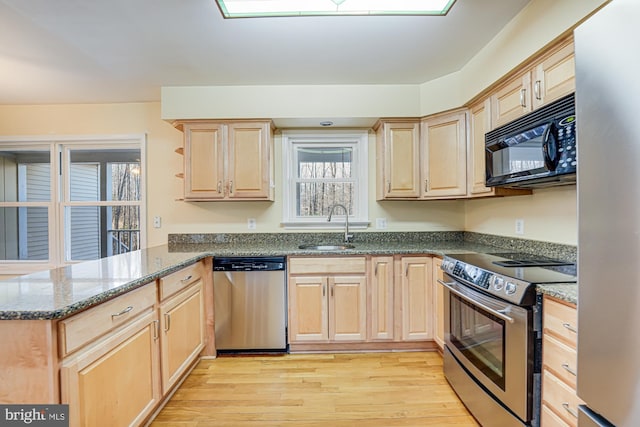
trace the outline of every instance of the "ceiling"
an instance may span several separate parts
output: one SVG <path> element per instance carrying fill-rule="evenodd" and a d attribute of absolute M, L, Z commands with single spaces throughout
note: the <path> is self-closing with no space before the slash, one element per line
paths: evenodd
<path fill-rule="evenodd" d="M 457 0 L 446 17 L 372 16 L 223 19 L 214 0 L 0 0 L 0 104 L 101 103 L 159 101 L 161 86 L 356 84 L 419 84 L 459 70 L 509 22 L 530 0 Z"/>

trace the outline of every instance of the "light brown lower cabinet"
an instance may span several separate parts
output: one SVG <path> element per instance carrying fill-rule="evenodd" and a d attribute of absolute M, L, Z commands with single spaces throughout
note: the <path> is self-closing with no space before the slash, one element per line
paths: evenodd
<path fill-rule="evenodd" d="M 415 255 L 376 255 L 372 256 L 310 257 L 290 257 L 288 286 L 289 298 L 289 343 L 291 352 L 312 351 L 423 349 L 434 349 L 433 336 L 434 314 L 432 257 Z"/>
<path fill-rule="evenodd" d="M 577 353 L 576 349 L 577 337 L 577 306 L 546 296 L 543 301 L 543 314 L 542 401 L 541 427 L 567 426 L 574 427 L 578 425 L 577 414 L 579 405 L 583 403 L 576 394 L 577 370 Z"/>
<path fill-rule="evenodd" d="M 168 276 L 59 322 L 58 329 L 62 362 L 60 372 L 61 403 L 70 404 L 70 426 L 133 426 L 143 424 L 199 357 L 206 344 L 205 327 L 205 269 L 200 262 Z"/>
<path fill-rule="evenodd" d="M 162 330 L 160 338 L 161 346 L 162 387 L 163 393 L 167 393 L 171 388 L 183 375 L 196 359 L 204 347 L 205 343 L 203 282 L 199 278 L 197 282 L 178 294 L 160 304 L 160 315 Z"/>
<path fill-rule="evenodd" d="M 61 402 L 69 404 L 70 426 L 127 426 L 140 424 L 153 410 L 161 398 L 157 323 L 154 311 L 150 309 L 147 313 L 117 332 L 89 346 L 75 356 L 64 362 L 61 368 Z"/>
<path fill-rule="evenodd" d="M 346 341 L 357 342 L 366 340 L 366 277 L 362 274 L 350 275 L 289 277 L 289 320 L 290 342 L 325 342 Z"/>
<path fill-rule="evenodd" d="M 432 257 L 405 256 L 400 258 L 400 281 L 401 287 L 402 337 L 402 341 L 419 340 L 431 340 L 433 336 L 433 315 L 432 308 L 433 304 L 432 289 Z"/>

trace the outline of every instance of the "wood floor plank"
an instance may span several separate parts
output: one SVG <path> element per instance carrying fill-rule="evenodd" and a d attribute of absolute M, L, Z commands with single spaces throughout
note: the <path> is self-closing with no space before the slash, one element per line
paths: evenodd
<path fill-rule="evenodd" d="M 442 375 L 442 357 L 437 352 L 392 352 L 357 354 L 326 354 L 226 357 L 200 362 L 152 423 L 151 427 L 201 427 L 205 426 L 262 427 L 274 426 L 291 427 L 328 427 L 462 426 L 473 427 L 479 426 L 461 403 Z"/>

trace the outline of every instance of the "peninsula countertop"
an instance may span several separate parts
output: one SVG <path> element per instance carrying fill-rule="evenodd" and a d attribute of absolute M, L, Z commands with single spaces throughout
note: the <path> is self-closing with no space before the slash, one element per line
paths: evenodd
<path fill-rule="evenodd" d="M 21 276 L 0 282 L 0 320 L 43 320 L 63 318 L 127 292 L 180 269 L 206 257 L 227 256 L 284 256 L 299 255 L 332 256 L 415 254 L 441 255 L 448 253 L 481 252 L 488 253 L 504 250 L 498 247 L 481 243 L 464 241 L 459 239 L 426 241 L 400 240 L 392 241 L 370 241 L 356 242 L 354 249 L 330 251 L 307 250 L 299 249 L 300 242 L 278 241 L 223 242 L 219 243 L 210 242 L 194 243 L 176 242 L 92 261 L 88 261 L 68 266 Z"/>

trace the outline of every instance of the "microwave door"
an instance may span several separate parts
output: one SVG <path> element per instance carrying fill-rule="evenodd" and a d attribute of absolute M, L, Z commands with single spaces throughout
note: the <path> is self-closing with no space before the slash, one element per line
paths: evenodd
<path fill-rule="evenodd" d="M 550 124 L 545 124 L 502 139 L 495 144 L 487 147 L 487 158 L 489 169 L 488 183 L 515 180 L 520 177 L 534 176 L 547 171 L 547 163 L 552 163 L 556 155 L 554 151 L 553 133 L 549 132 Z M 544 147 L 546 140 L 549 147 L 548 152 L 551 160 L 547 160 Z"/>

